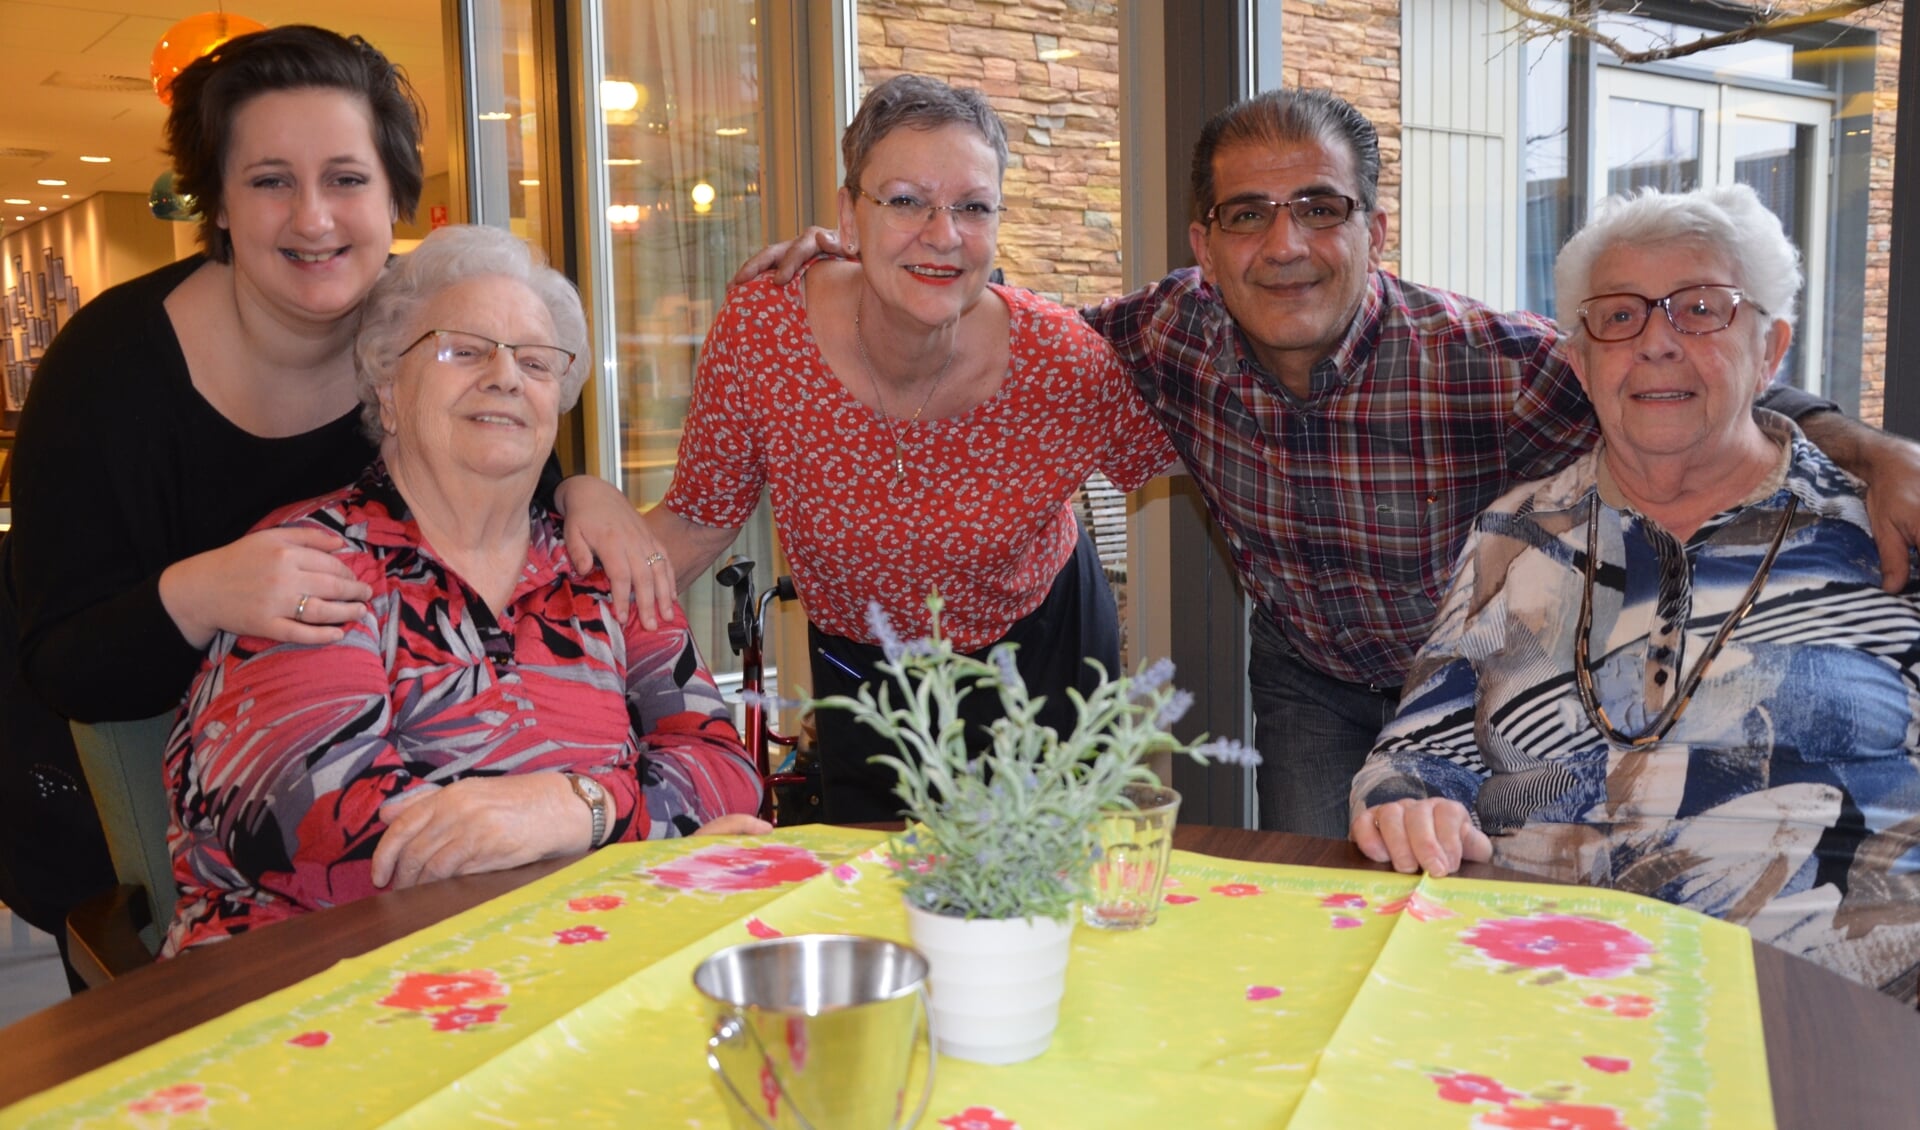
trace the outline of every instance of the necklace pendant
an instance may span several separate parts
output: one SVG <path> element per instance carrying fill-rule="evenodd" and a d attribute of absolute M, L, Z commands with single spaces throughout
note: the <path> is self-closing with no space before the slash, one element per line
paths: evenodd
<path fill-rule="evenodd" d="M 892 481 L 896 487 L 905 481 L 904 458 L 896 451 L 895 466 L 896 473 Z"/>

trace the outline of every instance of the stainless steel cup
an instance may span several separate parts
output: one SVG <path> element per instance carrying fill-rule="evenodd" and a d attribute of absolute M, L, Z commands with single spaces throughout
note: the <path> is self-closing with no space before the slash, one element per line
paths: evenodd
<path fill-rule="evenodd" d="M 735 1130 L 894 1130 L 915 1125 L 924 1111 L 934 1083 L 933 1045 L 926 999 L 927 960 L 910 947 L 868 936 L 800 935 L 733 946 L 711 955 L 693 973 L 694 986 L 708 1000 L 714 1023 L 706 1057 Z M 910 1116 L 902 1117 L 917 1044 L 924 1042 L 927 1064 L 919 1101 Z"/>

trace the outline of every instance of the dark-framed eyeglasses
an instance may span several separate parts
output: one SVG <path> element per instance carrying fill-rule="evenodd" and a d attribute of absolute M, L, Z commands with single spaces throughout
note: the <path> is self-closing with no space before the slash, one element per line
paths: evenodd
<path fill-rule="evenodd" d="M 1205 222 L 1227 234 L 1246 235 L 1263 233 L 1269 229 L 1284 207 L 1296 225 L 1308 230 L 1325 230 L 1343 225 L 1361 205 L 1356 199 L 1344 195 L 1316 193 L 1281 201 L 1258 198 L 1238 198 L 1215 204 L 1206 214 Z"/>
<path fill-rule="evenodd" d="M 480 368 L 490 363 L 499 350 L 507 349 L 521 375 L 531 379 L 552 381 L 564 377 L 577 357 L 575 353 L 553 345 L 503 343 L 472 332 L 433 328 L 422 335 L 400 352 L 401 357 L 430 339 L 435 339 L 435 360 L 465 368 Z"/>
<path fill-rule="evenodd" d="M 855 185 L 856 193 L 879 207 L 882 219 L 892 229 L 905 233 L 918 233 L 941 212 L 946 212 L 960 230 L 973 232 L 986 230 L 1007 209 L 1004 205 L 982 200 L 966 200 L 948 204 L 931 203 L 907 193 L 896 193 L 884 200 Z"/>
<path fill-rule="evenodd" d="M 1678 289 L 1663 297 L 1653 298 L 1630 292 L 1602 294 L 1587 298 L 1577 312 L 1586 333 L 1596 341 L 1614 342 L 1634 339 L 1644 332 L 1654 308 L 1661 308 L 1675 332 L 1697 336 L 1718 333 L 1729 327 L 1743 304 L 1749 305 L 1764 318 L 1769 313 L 1757 303 L 1749 301 L 1740 289 L 1726 285 L 1696 285 Z"/>

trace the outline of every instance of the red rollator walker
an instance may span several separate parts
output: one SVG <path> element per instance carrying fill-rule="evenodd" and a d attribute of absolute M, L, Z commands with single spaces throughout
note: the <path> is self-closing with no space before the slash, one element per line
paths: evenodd
<path fill-rule="evenodd" d="M 821 785 L 817 764 L 810 751 L 800 750 L 798 736 L 782 735 L 774 729 L 775 717 L 765 696 L 765 623 L 770 604 L 798 599 L 791 578 L 786 575 L 756 596 L 753 586 L 754 560 L 732 555 L 715 572 L 715 582 L 732 591 L 733 612 L 727 628 L 730 647 L 741 658 L 742 688 L 746 698 L 743 738 L 764 786 L 761 817 L 781 826 L 818 821 Z M 776 769 L 773 754 L 776 747 L 785 752 Z"/>

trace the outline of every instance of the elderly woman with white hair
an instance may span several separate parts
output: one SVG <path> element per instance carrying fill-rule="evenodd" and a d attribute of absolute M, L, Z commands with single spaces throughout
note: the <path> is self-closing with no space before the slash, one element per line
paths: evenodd
<path fill-rule="evenodd" d="M 1649 895 L 1747 926 L 1755 936 L 1904 1000 L 1914 999 L 1920 948 L 1920 585 L 1888 595 L 1858 482 L 1834 466 L 1784 419 L 1753 406 L 1788 349 L 1800 276 L 1795 249 L 1750 189 L 1742 187 L 1611 200 L 1563 250 L 1555 269 L 1573 367 L 1594 405 L 1604 439 L 1594 451 L 1555 476 L 1514 489 L 1477 519 L 1433 634 L 1416 658 L 1399 711 L 1351 786 L 1351 837 L 1366 854 L 1403 870 L 1447 874 L 1464 858 Z"/>
<path fill-rule="evenodd" d="M 564 548 L 560 519 L 536 500 L 536 487 L 562 412 L 577 400 L 588 371 L 585 320 L 574 288 L 513 236 L 490 228 L 442 228 L 385 274 L 369 297 L 355 352 L 366 425 L 381 454 L 354 486 L 271 515 L 262 525 L 323 530 L 346 541 L 338 556 L 373 593 L 340 642 L 304 646 L 220 633 L 191 688 L 165 757 L 174 820 L 169 837 L 180 894 L 165 953 L 392 888 L 585 852 L 609 842 L 698 832 L 758 832 L 759 781 L 680 614 L 650 631 L 635 612 L 617 618 L 605 572 L 577 570 Z"/>

